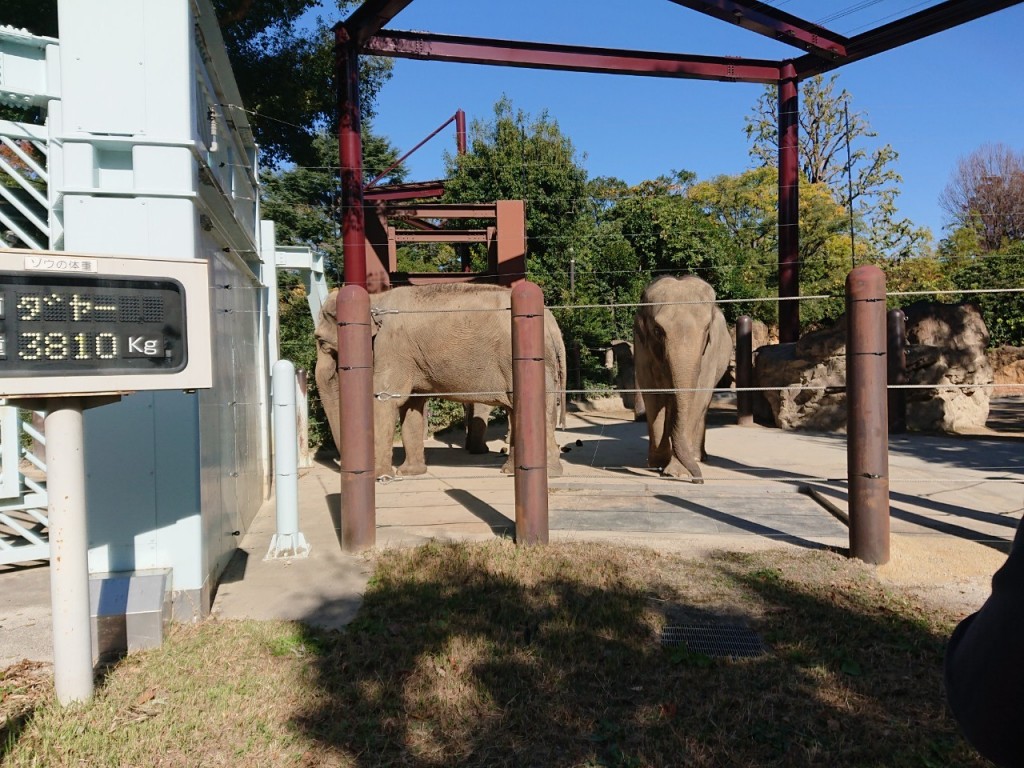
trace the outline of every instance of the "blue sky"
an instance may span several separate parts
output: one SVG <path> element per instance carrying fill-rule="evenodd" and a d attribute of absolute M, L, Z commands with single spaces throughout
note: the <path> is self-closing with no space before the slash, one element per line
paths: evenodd
<path fill-rule="evenodd" d="M 762 90 L 762 85 L 607 75 L 396 59 L 393 79 L 379 93 L 374 128 L 405 153 L 461 107 L 469 120 L 492 118 L 494 103 L 505 94 L 516 108 L 534 115 L 546 109 L 573 143 L 590 176 L 616 176 L 632 184 L 680 169 L 692 170 L 702 179 L 740 172 L 751 166 L 743 127 Z M 941 238 L 945 218 L 937 200 L 960 158 L 987 142 L 1001 142 L 1024 152 L 1024 59 L 1019 46 L 1024 27 L 1023 4 L 838 70 L 838 88 L 850 91 L 853 110 L 864 113 L 881 144 L 890 143 L 899 154 L 897 169 L 904 178 L 899 204 L 901 214 Z M 794 56 L 795 48 L 661 0 L 519 0 L 512 2 L 473 0 L 415 0 L 388 24 L 388 28 L 498 38 L 642 50 L 778 59 Z M 884 0 L 862 1 L 775 0 L 774 6 L 849 36 L 934 4 L 936 0 Z M 410 180 L 432 180 L 444 176 L 443 151 L 454 151 L 454 130 L 451 126 L 409 158 Z"/>

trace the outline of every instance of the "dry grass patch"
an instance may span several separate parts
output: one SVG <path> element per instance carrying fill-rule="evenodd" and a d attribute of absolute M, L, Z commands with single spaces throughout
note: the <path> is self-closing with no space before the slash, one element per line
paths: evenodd
<path fill-rule="evenodd" d="M 773 551 L 692 560 L 642 549 L 581 543 L 522 548 L 498 540 L 487 544 L 437 544 L 379 553 L 362 609 L 346 632 L 323 634 L 294 624 L 214 621 L 176 629 L 163 648 L 128 658 L 109 671 L 91 705 L 63 710 L 43 701 L 5 745 L 5 765 L 175 766 L 196 765 L 337 766 L 986 766 L 960 738 L 945 708 L 941 684 L 942 651 L 954 618 L 880 585 L 866 566 L 830 553 Z M 713 658 L 659 642 L 666 622 L 741 620 L 760 635 L 769 653 L 746 659 Z"/>

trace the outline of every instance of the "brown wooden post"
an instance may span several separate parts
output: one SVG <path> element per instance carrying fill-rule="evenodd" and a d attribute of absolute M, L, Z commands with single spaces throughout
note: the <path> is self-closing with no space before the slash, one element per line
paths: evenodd
<path fill-rule="evenodd" d="M 752 346 L 752 320 L 750 316 L 744 315 L 738 318 L 736 324 L 736 362 L 735 366 L 736 378 L 737 413 L 737 424 L 743 426 L 749 426 L 753 424 L 753 394 L 748 388 L 753 385 Z"/>
<path fill-rule="evenodd" d="M 906 374 L 906 315 L 901 309 L 891 309 L 887 315 L 887 382 L 890 387 L 905 384 L 907 379 Z M 890 433 L 906 433 L 906 390 L 889 388 L 888 393 L 888 427 Z"/>
<path fill-rule="evenodd" d="M 375 546 L 375 490 L 372 339 L 369 295 L 362 286 L 346 285 L 339 290 L 337 298 L 340 450 L 341 502 L 341 530 L 342 548 L 349 552 L 358 552 Z"/>
<path fill-rule="evenodd" d="M 886 339 L 885 276 L 881 269 L 873 265 L 862 265 L 853 269 L 846 280 L 847 332 L 847 388 L 848 478 L 850 525 L 850 555 L 871 564 L 886 564 L 890 557 L 890 531 L 886 373 Z"/>
<path fill-rule="evenodd" d="M 547 543 L 549 539 L 547 465 L 547 425 L 545 413 L 544 311 L 542 290 L 533 283 L 522 281 L 513 288 L 511 297 L 513 374 L 513 430 L 516 542 L 523 545 Z"/>

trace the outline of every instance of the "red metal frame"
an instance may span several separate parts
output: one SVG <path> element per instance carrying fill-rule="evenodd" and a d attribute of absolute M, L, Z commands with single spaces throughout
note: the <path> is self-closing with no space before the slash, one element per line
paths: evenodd
<path fill-rule="evenodd" d="M 414 153 L 428 142 L 442 130 L 450 124 L 456 122 L 458 154 L 464 154 L 466 150 L 465 116 L 463 110 L 459 109 L 442 124 L 416 145 L 374 178 L 364 185 L 364 194 L 373 187 L 392 170 L 400 165 Z"/>
<path fill-rule="evenodd" d="M 525 233 L 525 206 L 522 200 L 503 200 L 492 203 L 458 204 L 425 203 L 397 204 L 390 201 L 376 203 L 368 208 L 372 213 L 365 218 L 366 230 L 366 270 L 371 294 L 391 288 L 392 281 L 411 284 L 446 282 L 487 282 L 510 286 L 525 279 L 526 238 Z M 486 272 L 470 272 L 467 254 L 463 261 L 463 271 L 455 273 L 400 273 L 397 269 L 397 246 L 402 243 L 453 243 L 457 246 L 479 243 L 487 246 L 488 265 Z M 485 227 L 455 229 L 439 226 L 435 220 L 482 220 L 491 222 Z"/>
<path fill-rule="evenodd" d="M 779 77 L 779 63 L 765 60 L 623 50 L 443 35 L 420 32 L 392 31 L 384 30 L 368 39 L 362 50 L 366 53 L 391 57 L 570 71 L 711 80 L 774 83 Z"/>
<path fill-rule="evenodd" d="M 786 13 L 756 0 L 669 0 L 680 5 L 703 13 L 813 53 L 829 60 L 846 55 L 847 39 L 829 30 Z"/>
<path fill-rule="evenodd" d="M 1024 2 L 1020 0 L 947 0 L 898 20 L 849 38 L 756 0 L 668 0 L 679 5 L 808 51 L 795 59 L 778 61 L 611 49 L 441 35 L 427 32 L 396 32 L 383 28 L 413 0 L 367 0 L 347 19 L 335 27 L 339 62 L 362 53 L 399 57 L 495 65 L 693 79 L 775 83 L 795 100 L 800 80 L 897 47 Z M 782 140 L 783 133 L 795 135 L 796 124 L 782 124 L 786 113 L 780 109 L 780 174 L 779 227 L 780 299 L 798 296 L 798 174 L 792 179 L 790 170 L 797 164 L 795 140 Z M 362 241 L 361 202 L 345 196 L 353 189 L 343 183 L 343 209 L 356 213 L 344 219 L 344 226 L 357 228 Z M 798 327 L 798 302 L 784 302 L 779 314 L 787 337 Z M 339 103 L 343 138 L 345 134 L 344 116 L 352 112 L 353 91 L 341 88 Z M 361 252 L 346 250 L 346 271 L 349 257 L 362 258 Z M 343 148 L 342 168 L 353 167 L 345 160 Z"/>

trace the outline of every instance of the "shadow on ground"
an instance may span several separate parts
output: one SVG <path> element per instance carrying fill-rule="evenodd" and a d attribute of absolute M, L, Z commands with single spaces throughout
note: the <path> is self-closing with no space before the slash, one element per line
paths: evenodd
<path fill-rule="evenodd" d="M 664 581 L 645 568 L 644 579 L 632 578 L 638 564 L 589 554 L 575 546 L 514 550 L 514 564 L 491 548 L 433 544 L 399 554 L 374 577 L 358 616 L 345 633 L 325 635 L 311 631 L 309 646 L 319 649 L 314 678 L 318 691 L 296 725 L 321 745 L 326 765 L 389 766 L 537 766 L 984 765 L 959 738 L 942 700 L 941 667 L 945 630 L 930 629 L 913 610 L 903 611 L 869 578 L 860 586 L 841 559 L 821 552 L 761 563 L 757 555 L 719 555 L 699 567 L 661 563 Z M 748 660 L 712 658 L 660 643 L 658 615 L 715 620 L 723 601 L 732 604 L 728 615 L 745 617 L 764 641 L 769 653 Z M 816 587 L 804 580 L 810 569 L 823 569 Z"/>

